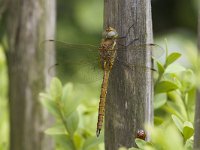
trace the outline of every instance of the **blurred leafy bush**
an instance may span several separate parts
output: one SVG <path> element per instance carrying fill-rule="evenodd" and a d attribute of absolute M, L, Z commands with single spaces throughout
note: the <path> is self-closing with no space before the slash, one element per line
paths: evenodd
<path fill-rule="evenodd" d="M 40 93 L 40 100 L 43 106 L 46 107 L 49 112 L 54 116 L 55 120 L 56 120 L 54 125 L 46 130 L 45 133 L 52 136 L 55 140 L 57 145 L 57 148 L 60 150 L 64 149 L 71 150 L 95 150 L 99 149 L 98 145 L 103 142 L 103 138 L 102 134 L 99 138 L 96 138 L 93 133 L 96 133 L 90 131 L 88 126 L 84 126 L 84 124 L 80 125 L 81 117 L 83 122 L 85 118 L 86 118 L 81 110 L 81 99 L 77 97 L 75 92 L 73 90 L 73 86 L 70 82 L 63 87 L 61 83 L 58 78 L 53 78 L 51 82 L 50 88 L 49 92 L 45 93 Z"/>
<path fill-rule="evenodd" d="M 193 142 L 194 129 L 193 125 L 194 107 L 196 84 L 196 77 L 191 69 L 187 69 L 181 65 L 175 62 L 181 57 L 181 54 L 177 52 L 168 53 L 168 49 L 166 45 L 166 57 L 164 63 L 160 62 L 159 60 L 155 60 L 158 69 L 154 87 L 155 91 L 154 104 L 154 121 L 155 127 L 147 126 L 147 129 L 150 133 L 151 137 L 151 141 L 149 142 L 136 138 L 135 141 L 138 147 L 139 148 L 129 148 L 129 150 L 139 149 L 144 150 L 192 150 Z M 80 118 L 84 118 L 83 113 L 79 112 L 79 107 L 82 103 L 73 91 L 73 85 L 69 83 L 62 87 L 61 82 L 56 78 L 54 78 L 51 83 L 50 90 L 48 93 L 41 93 L 40 96 L 41 102 L 56 119 L 55 125 L 45 131 L 45 133 L 51 135 L 55 140 L 60 149 L 71 149 L 69 150 L 84 149 L 99 149 L 98 144 L 104 141 L 102 135 L 100 139 L 96 138 L 93 133 L 88 130 L 88 126 L 83 126 L 80 128 L 79 124 Z M 121 150 L 127 148 L 120 148 Z"/>
<path fill-rule="evenodd" d="M 127 150 L 137 150 L 135 149 L 145 150 L 193 150 L 194 122 L 194 107 L 196 84 L 196 77 L 191 69 L 187 69 L 181 65 L 174 62 L 179 58 L 180 58 L 181 54 L 177 52 L 175 52 L 168 54 L 168 49 L 166 46 L 166 55 L 165 62 L 161 63 L 160 61 L 156 60 L 158 71 L 157 78 L 154 86 L 155 90 L 154 97 L 154 110 L 155 114 L 154 119 L 154 127 L 147 125 L 146 130 L 150 133 L 150 137 L 151 141 L 149 142 L 136 138 L 135 141 L 138 148 L 130 148 Z M 120 149 L 126 149 L 125 147 Z"/>
<path fill-rule="evenodd" d="M 2 46 L 0 44 L 0 138 L 0 150 L 7 150 L 9 145 L 9 122 L 8 104 L 7 95 L 8 83 L 7 72 L 6 59 L 3 50 Z"/>

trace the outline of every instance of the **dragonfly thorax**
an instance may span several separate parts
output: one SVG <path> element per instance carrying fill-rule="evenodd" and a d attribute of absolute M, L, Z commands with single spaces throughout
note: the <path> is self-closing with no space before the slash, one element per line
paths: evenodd
<path fill-rule="evenodd" d="M 100 60 L 102 69 L 105 70 L 111 70 L 114 63 L 114 62 L 116 55 L 116 39 L 103 39 L 99 48 Z"/>

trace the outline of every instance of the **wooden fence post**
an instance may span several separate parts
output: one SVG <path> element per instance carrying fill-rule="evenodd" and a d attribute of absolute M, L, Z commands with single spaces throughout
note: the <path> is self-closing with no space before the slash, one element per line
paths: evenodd
<path fill-rule="evenodd" d="M 153 110 L 152 106 L 153 96 L 152 73 L 151 69 L 145 69 L 139 66 L 151 66 L 151 53 L 149 49 L 144 49 L 130 50 L 134 47 L 130 46 L 127 51 L 118 57 L 119 60 L 125 61 L 131 64 L 136 64 L 133 70 L 127 70 L 122 67 L 114 65 L 109 81 L 108 94 L 106 104 L 105 127 L 105 146 L 106 150 L 117 150 L 120 146 L 130 147 L 135 146 L 134 140 L 135 140 L 137 130 L 142 129 L 144 130 L 144 123 L 153 123 Z M 118 31 L 119 35 L 124 36 L 127 32 L 130 26 L 134 25 L 130 30 L 129 35 L 121 43 L 130 43 L 134 39 L 138 38 L 139 40 L 135 41 L 133 45 L 149 43 L 153 42 L 151 8 L 150 0 L 125 0 L 121 1 L 117 0 L 104 0 L 104 27 L 108 26 L 114 27 Z"/>
<path fill-rule="evenodd" d="M 56 55 L 52 55 L 54 51 L 53 47 L 48 47 L 48 51 L 39 48 L 42 41 L 48 38 L 54 38 L 55 32 L 55 0 L 10 0 L 9 3 L 7 18 L 7 23 L 8 43 L 9 47 L 7 52 L 9 81 L 9 91 L 10 125 L 10 150 L 54 150 L 53 141 L 43 132 L 47 127 L 49 122 L 51 122 L 51 117 L 42 107 L 38 99 L 39 92 L 43 91 L 48 83 L 50 82 L 47 73 L 50 61 L 54 61 Z"/>

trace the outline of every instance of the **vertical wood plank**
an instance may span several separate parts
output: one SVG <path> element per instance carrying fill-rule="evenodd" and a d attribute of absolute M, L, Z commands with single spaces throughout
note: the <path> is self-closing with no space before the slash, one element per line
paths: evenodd
<path fill-rule="evenodd" d="M 10 117 L 10 150 L 54 150 L 53 141 L 42 132 L 47 128 L 47 124 L 51 121 L 50 115 L 43 109 L 38 99 L 38 94 L 45 89 L 47 82 L 50 82 L 46 75 L 47 67 L 50 62 L 54 60 L 55 55 L 50 55 L 43 49 L 38 48 L 43 40 L 44 42 L 45 38 L 54 38 L 55 32 L 55 0 L 10 0 L 9 3 L 7 19 L 7 24 L 8 42 L 9 48 L 7 52 L 8 60 L 9 86 L 9 95 Z M 49 52 L 53 52 L 53 48 L 49 48 Z"/>
<path fill-rule="evenodd" d="M 131 64 L 137 64 L 133 69 L 129 70 L 119 66 L 114 65 L 110 78 L 109 82 L 108 93 L 106 104 L 105 127 L 105 146 L 106 150 L 117 150 L 120 146 L 130 147 L 135 146 L 134 140 L 138 129 L 144 129 L 144 123 L 152 123 L 153 117 L 153 112 L 152 103 L 153 99 L 152 72 L 151 70 L 140 67 L 145 65 L 147 66 L 151 66 L 151 54 L 150 50 L 145 49 L 141 49 L 133 50 L 133 46 L 129 46 L 127 51 L 122 54 L 118 57 L 119 60 L 126 61 Z M 131 29 L 129 34 L 126 39 L 122 41 L 123 44 L 130 43 L 134 39 L 138 38 L 139 40 L 135 41 L 133 45 L 143 44 L 146 43 L 150 43 L 153 41 L 151 13 L 151 7 L 150 0 L 104 0 L 104 26 L 108 25 L 115 28 L 121 36 L 125 36 L 129 28 L 129 27 L 133 25 Z"/>

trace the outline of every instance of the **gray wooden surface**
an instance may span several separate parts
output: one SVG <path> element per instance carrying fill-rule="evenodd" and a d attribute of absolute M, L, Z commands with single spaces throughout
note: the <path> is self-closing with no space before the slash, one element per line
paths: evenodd
<path fill-rule="evenodd" d="M 45 70 L 47 70 L 46 66 L 52 61 L 54 60 L 54 55 L 47 54 L 43 48 L 39 50 L 39 46 L 45 38 L 54 38 L 55 30 L 55 0 L 10 0 L 9 3 L 7 19 L 8 43 L 9 47 L 7 52 L 8 60 L 9 86 L 10 126 L 10 150 L 54 150 L 53 143 L 43 132 L 47 127 L 47 125 L 51 120 L 49 114 L 44 109 L 39 102 L 38 97 L 39 92 L 44 91 L 46 86 L 49 82 Z M 49 52 L 53 52 L 53 49 L 49 47 Z"/>
<path fill-rule="evenodd" d="M 153 95 L 152 76 L 152 72 L 151 70 L 140 67 L 146 65 L 151 66 L 151 55 L 150 51 L 143 49 L 139 49 L 133 50 L 133 46 L 129 46 L 127 52 L 121 53 L 118 57 L 119 60 L 125 61 L 131 64 L 138 64 L 131 69 L 124 67 L 120 65 L 115 65 L 112 71 L 109 82 L 108 93 L 106 104 L 105 127 L 105 146 L 106 150 L 117 150 L 120 146 L 130 147 L 135 146 L 134 140 L 138 129 L 144 129 L 144 123 L 152 123 L 153 117 L 152 99 Z M 122 44 L 129 43 L 136 38 L 140 39 L 134 42 L 135 45 L 139 44 L 150 43 L 152 42 L 152 31 L 151 8 L 150 0 L 104 0 L 104 27 L 109 26 L 116 28 L 120 36 L 125 36 L 129 28 L 129 27 L 133 25 L 127 38 L 121 41 Z"/>

